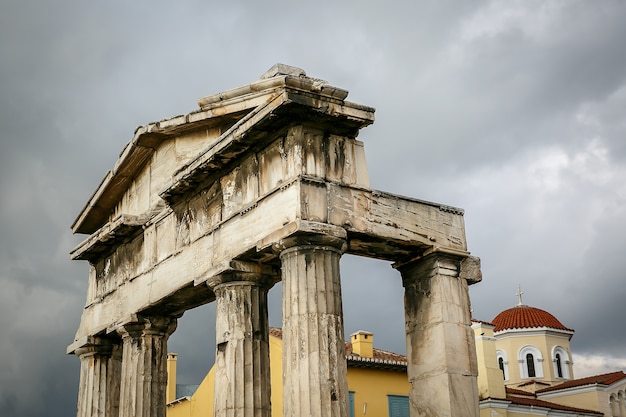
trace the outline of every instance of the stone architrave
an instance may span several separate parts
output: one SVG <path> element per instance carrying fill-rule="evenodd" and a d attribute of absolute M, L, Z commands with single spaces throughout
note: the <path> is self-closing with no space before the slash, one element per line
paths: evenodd
<path fill-rule="evenodd" d="M 122 355 L 120 401 L 120 417 L 166 417 L 167 355 L 167 340 L 176 327 L 176 318 L 170 317 L 146 317 L 124 325 L 118 330 L 122 337 Z"/>
<path fill-rule="evenodd" d="M 412 278 L 434 253 L 451 253 L 461 266 L 452 279 L 441 272 L 434 275 L 449 278 L 456 295 L 445 295 L 443 279 L 429 279 L 442 307 L 423 299 L 418 310 L 409 308 L 411 350 L 439 362 L 436 370 L 421 365 L 417 356 L 410 370 L 414 386 L 431 377 L 446 392 L 427 398 L 414 390 L 413 401 L 424 401 L 424 406 L 440 408 L 431 415 L 447 415 L 459 402 L 457 388 L 471 386 L 472 375 L 466 379 L 442 352 L 427 352 L 429 346 L 470 355 L 462 361 L 475 361 L 465 346 L 469 326 L 433 323 L 432 316 L 440 310 L 454 311 L 456 316 L 469 315 L 469 303 L 455 305 L 456 298 L 467 299 L 467 284 L 479 279 L 479 265 L 469 261 L 462 209 L 370 189 L 363 141 L 357 140 L 360 130 L 374 122 L 374 108 L 347 101 L 348 91 L 307 75 L 303 69 L 277 64 L 251 84 L 201 98 L 196 111 L 140 126 L 71 226 L 74 232 L 89 235 L 71 253 L 71 258 L 90 262 L 87 298 L 76 334 L 66 352 L 84 356 L 84 369 L 89 369 L 85 348 L 90 348 L 94 338 L 106 338 L 119 331 L 123 337 L 119 416 L 164 416 L 165 400 L 166 341 L 176 322 L 167 317 L 179 317 L 187 310 L 219 299 L 218 362 L 225 375 L 245 375 L 220 386 L 218 412 L 267 413 L 266 393 L 254 373 L 265 366 L 265 359 L 250 357 L 252 351 L 264 350 L 264 334 L 250 338 L 243 329 L 254 328 L 263 333 L 265 289 L 256 278 L 240 275 L 253 265 L 261 271 L 282 269 L 284 322 L 285 416 L 348 416 L 339 263 L 342 252 L 389 261 L 400 265 L 409 297 L 417 278 Z M 91 407 L 91 388 L 81 389 L 79 401 L 84 417 L 99 415 L 101 407 Z M 420 349 L 420 325 L 433 333 Z M 104 409 L 115 409 L 114 400 L 106 393 Z M 450 398 L 439 407 L 432 398 Z M 240 315 L 247 302 L 251 312 Z M 466 417 L 477 411 L 468 405 Z M 244 403 L 229 403 L 235 396 Z M 80 378 L 92 378 L 89 371 Z M 240 397 L 239 391 L 253 395 Z"/>
<path fill-rule="evenodd" d="M 208 280 L 207 284 L 216 295 L 216 344 L 214 413 L 215 417 L 271 417 L 270 397 L 271 392 L 269 345 L 269 332 L 267 299 L 268 291 L 277 279 L 280 273 L 273 268 L 259 264 L 238 262 L 233 262 L 233 270 L 218 275 Z"/>
<path fill-rule="evenodd" d="M 325 234 L 301 234 L 281 241 L 275 247 L 280 253 L 283 288 L 283 369 L 288 371 L 283 376 L 283 416 L 348 417 L 348 393 L 340 273 L 340 258 L 346 247 L 346 234 L 343 228 L 328 228 Z"/>
<path fill-rule="evenodd" d="M 81 364 L 78 408 L 77 417 L 118 417 L 121 374 L 121 348 L 120 344 L 107 339 L 93 338 L 90 343 L 77 350 L 76 354 L 80 359 Z"/>
<path fill-rule="evenodd" d="M 395 266 L 401 271 L 404 289 L 405 320 L 407 358 L 407 373 L 412 387 L 409 396 L 411 417 L 437 417 L 478 416 L 477 362 L 473 333 L 471 328 L 470 305 L 467 280 L 476 278 L 478 259 L 471 257 L 465 268 L 470 273 L 462 272 L 464 258 L 446 253 L 435 252 L 405 264 Z"/>

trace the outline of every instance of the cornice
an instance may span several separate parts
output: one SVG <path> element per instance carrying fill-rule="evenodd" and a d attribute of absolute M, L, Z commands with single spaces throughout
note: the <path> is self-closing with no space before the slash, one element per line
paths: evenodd
<path fill-rule="evenodd" d="M 566 338 L 570 340 L 574 333 L 574 331 L 564 330 L 547 327 L 540 327 L 536 328 L 532 328 L 510 329 L 503 330 L 496 332 L 494 332 L 494 336 L 499 340 L 514 337 L 545 336 L 550 336 L 557 337 Z"/>

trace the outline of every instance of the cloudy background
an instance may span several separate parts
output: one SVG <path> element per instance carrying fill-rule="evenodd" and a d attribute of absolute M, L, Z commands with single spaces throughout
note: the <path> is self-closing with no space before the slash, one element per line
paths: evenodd
<path fill-rule="evenodd" d="M 515 293 L 521 284 L 525 303 L 550 311 L 576 332 L 572 341 L 576 377 L 626 368 L 625 300 L 626 233 L 626 3 L 617 1 L 397 2 L 263 2 L 149 1 L 117 2 L 0 0 L 0 416 L 75 415 L 79 360 L 63 353 L 75 333 L 86 294 L 88 264 L 69 260 L 68 252 L 84 237 L 71 235 L 70 225 L 138 125 L 194 110 L 197 98 L 252 82 L 277 61 L 304 68 L 308 74 L 350 91 L 349 100 L 377 108 L 376 123 L 362 132 L 373 188 L 464 208 L 469 249 L 482 259 L 484 280 L 470 289 L 475 319 L 488 320 L 518 302 Z M 342 269 L 346 335 L 361 328 L 374 332 L 376 346 L 404 354 L 402 292 L 399 277 L 387 264 L 345 256 Z M 214 308 L 210 305 L 186 313 L 170 341 L 170 349 L 179 353 L 179 383 L 199 383 L 212 362 L 214 348 Z M 271 325 L 280 326 L 280 306 L 271 311 Z M 275 303 L 280 299 L 280 284 L 270 294 Z"/>

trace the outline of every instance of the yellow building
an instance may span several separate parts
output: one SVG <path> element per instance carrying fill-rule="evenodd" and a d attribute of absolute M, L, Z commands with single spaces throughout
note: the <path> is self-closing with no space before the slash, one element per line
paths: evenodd
<path fill-rule="evenodd" d="M 359 331 L 351 335 L 351 343 L 346 343 L 347 373 L 350 416 L 371 416 L 408 417 L 408 393 L 410 389 L 406 372 L 406 356 L 382 350 L 373 347 L 373 334 L 365 331 Z M 167 417 L 188 417 L 213 416 L 214 368 L 212 368 L 193 394 L 185 392 L 176 393 L 176 354 L 169 354 L 168 361 Z M 282 417 L 282 334 L 280 329 L 272 328 L 270 334 L 271 403 L 273 417 Z"/>
<path fill-rule="evenodd" d="M 575 380 L 570 342 L 575 331 L 566 327 L 555 317 L 546 311 L 523 304 L 520 290 L 518 305 L 500 313 L 490 322 L 474 321 L 472 326 L 475 335 L 479 374 L 478 379 L 481 417 L 505 416 L 510 417 L 541 415 L 546 416 L 626 416 L 626 374 L 620 371 Z"/>
<path fill-rule="evenodd" d="M 498 314 L 491 322 L 473 321 L 478 365 L 478 387 L 481 417 L 526 417 L 530 416 L 571 417 L 626 416 L 626 374 L 620 371 L 575 380 L 570 342 L 575 330 L 566 327 L 554 316 L 546 311 L 522 304 L 520 292 L 519 305 Z M 352 334 L 350 343 L 346 343 L 350 417 L 368 416 L 383 417 L 408 416 L 408 394 L 410 387 L 407 377 L 405 356 L 373 348 L 373 334 L 363 331 Z M 213 368 L 197 388 L 176 391 L 176 355 L 171 353 L 168 359 L 168 417 L 186 417 L 213 416 Z M 270 332 L 271 400 L 273 417 L 282 417 L 282 335 L 280 329 L 273 328 Z"/>

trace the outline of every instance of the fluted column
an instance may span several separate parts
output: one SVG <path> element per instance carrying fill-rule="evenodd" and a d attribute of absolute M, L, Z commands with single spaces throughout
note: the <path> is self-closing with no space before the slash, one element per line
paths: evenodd
<path fill-rule="evenodd" d="M 402 275 L 405 292 L 405 320 L 408 372 L 409 381 L 412 386 L 409 396 L 411 417 L 425 416 L 436 417 L 478 416 L 477 360 L 471 323 L 469 294 L 467 281 L 461 275 L 461 258 L 439 253 L 433 253 L 403 266 L 398 267 Z"/>
<path fill-rule="evenodd" d="M 119 413 L 119 404 L 121 357 L 121 348 L 119 344 L 103 338 L 93 338 L 88 344 L 76 350 L 75 354 L 79 357 L 81 365 L 77 417 L 117 417 Z"/>
<path fill-rule="evenodd" d="M 283 416 L 340 417 L 348 417 L 348 396 L 340 274 L 340 258 L 345 248 L 345 236 L 338 237 L 319 235 L 302 235 L 283 240 L 280 254 L 282 269 L 283 295 Z"/>
<path fill-rule="evenodd" d="M 166 417 L 167 355 L 167 339 L 176 327 L 176 319 L 171 317 L 145 317 L 136 322 L 123 325 L 119 331 L 122 336 L 123 347 L 122 356 L 120 400 L 120 417 Z"/>
<path fill-rule="evenodd" d="M 271 393 L 270 375 L 269 336 L 267 297 L 268 292 L 278 276 L 278 272 L 272 268 L 258 264 L 238 262 L 233 262 L 237 268 L 210 279 L 207 283 L 216 295 L 216 343 L 217 347 L 215 367 L 214 412 L 215 417 L 271 417 L 270 397 Z"/>

